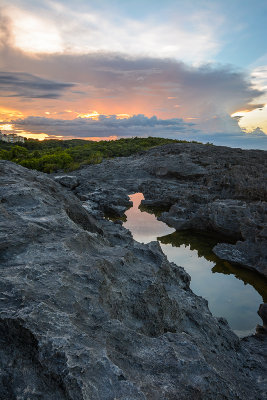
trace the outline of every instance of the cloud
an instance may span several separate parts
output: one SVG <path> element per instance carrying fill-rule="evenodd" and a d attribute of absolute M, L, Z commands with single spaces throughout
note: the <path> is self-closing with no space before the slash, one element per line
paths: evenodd
<path fill-rule="evenodd" d="M 220 50 L 219 27 L 223 26 L 224 18 L 210 9 L 205 11 L 191 7 L 187 11 L 184 6 L 178 7 L 165 13 L 158 13 L 158 5 L 149 9 L 147 13 L 142 12 L 142 17 L 134 18 L 132 13 L 123 13 L 123 4 L 120 8 L 107 2 L 84 4 L 79 4 L 75 7 L 67 2 L 31 2 L 30 7 L 28 0 L 11 2 L 3 0 L 5 7 L 5 15 L 10 18 L 14 45 L 24 51 L 39 52 L 69 52 L 77 54 L 83 54 L 91 52 L 105 52 L 110 51 L 118 53 L 127 53 L 137 56 L 146 54 L 150 56 L 182 58 L 189 62 L 200 62 L 215 55 Z M 208 20 L 209 24 L 203 24 L 203 20 Z M 142 3 L 140 10 L 145 8 Z"/>
<path fill-rule="evenodd" d="M 211 64 L 192 66 L 178 60 L 184 56 L 168 38 L 164 36 L 165 45 L 170 46 L 172 58 L 162 58 L 167 55 L 162 51 L 161 41 L 155 40 L 156 48 L 160 50 L 161 57 L 152 56 L 150 52 L 146 51 L 150 56 L 141 56 L 131 50 L 130 42 L 138 44 L 137 35 L 131 32 L 131 40 L 124 35 L 124 30 L 119 28 L 118 43 L 125 39 L 127 43 L 123 48 L 109 47 L 83 48 L 83 54 L 75 52 L 75 45 L 65 48 L 65 53 L 50 53 L 33 55 L 22 51 L 16 45 L 13 20 L 17 13 L 6 12 L 1 21 L 2 37 L 2 48 L 0 45 L 0 69 L 16 73 L 17 66 L 28 74 L 45 77 L 49 81 L 54 81 L 55 93 L 51 88 L 40 93 L 26 91 L 26 97 L 37 98 L 57 98 L 67 87 L 75 82 L 77 86 L 75 91 L 63 99 L 69 102 L 80 99 L 79 107 L 86 106 L 105 114 L 118 113 L 157 115 L 161 118 L 210 118 L 214 115 L 226 113 L 231 114 L 238 110 L 262 105 L 250 105 L 265 93 L 252 85 L 248 75 L 230 66 Z M 60 26 L 64 34 L 69 32 L 80 40 L 83 36 L 90 39 L 90 43 L 96 43 L 90 29 L 94 30 L 105 37 L 106 43 L 113 34 L 113 26 L 104 21 L 100 24 L 99 17 L 115 18 L 115 17 L 86 7 L 80 14 L 67 4 L 49 2 L 42 5 L 43 22 L 50 21 L 49 16 L 53 24 L 60 14 L 65 17 Z M 194 21 L 200 29 L 205 29 L 200 17 L 192 14 L 191 25 Z M 194 55 L 192 44 L 185 42 L 194 60 L 198 59 Z M 182 42 L 173 30 L 172 34 L 179 48 Z M 16 6 L 16 12 L 23 12 L 23 1 Z M 33 7 L 33 18 L 37 15 L 38 7 Z M 196 40 L 197 48 L 205 49 L 206 44 L 200 45 Z M 141 27 L 137 24 L 134 28 L 141 32 Z M 82 29 L 82 35 L 72 33 Z M 161 35 L 161 27 L 154 31 Z M 25 95 L 25 92 L 15 92 L 18 95 Z M 87 112 L 83 109 L 77 109 L 78 112 Z M 104 23 L 110 28 L 107 32 Z M 69 28 L 75 24 L 74 31 Z M 128 24 L 125 18 L 123 24 Z M 200 36 L 205 41 L 205 35 Z M 72 17 L 76 12 L 77 18 Z M 66 105 L 65 108 L 72 108 Z"/>
<path fill-rule="evenodd" d="M 264 91 L 263 95 L 260 99 L 262 102 L 267 103 L 267 54 L 265 57 L 265 65 L 261 65 L 254 68 L 251 74 L 252 80 L 252 82 L 255 88 L 258 88 Z M 262 60 L 263 62 L 263 57 Z"/>
<path fill-rule="evenodd" d="M 46 134 L 50 137 L 73 138 L 93 138 L 98 137 L 102 138 L 113 137 L 144 137 L 148 136 L 161 137 L 191 141 L 193 140 L 205 143 L 209 142 L 214 144 L 235 147 L 260 149 L 267 150 L 267 137 L 262 130 L 258 128 L 250 133 L 245 132 L 240 129 L 236 121 L 227 116 L 221 116 L 220 121 L 221 130 L 212 132 L 199 129 L 194 123 L 189 123 L 177 118 L 169 119 L 161 119 L 154 116 L 150 118 L 142 114 L 125 119 L 120 119 L 113 115 L 108 116 L 104 115 L 100 115 L 98 120 L 87 118 L 77 118 L 70 120 L 39 117 L 30 117 L 14 120 L 10 122 L 18 133 L 25 131 L 37 134 Z M 224 129 L 228 123 L 228 130 Z"/>
<path fill-rule="evenodd" d="M 225 133 L 221 132 L 216 132 L 213 134 L 207 134 L 195 137 L 195 140 L 199 140 L 205 143 L 209 142 L 218 145 L 234 147 L 236 148 L 251 149 L 267 150 L 267 136 L 264 132 L 259 129 L 261 128 L 257 128 L 253 131 L 248 133 L 240 130 L 240 132 Z"/>
<path fill-rule="evenodd" d="M 20 64 L 28 73 L 41 75 L 57 82 L 64 82 L 68 85 L 74 81 L 77 86 L 77 92 L 68 97 L 68 101 L 72 101 L 75 96 L 87 101 L 89 108 L 106 114 L 111 112 L 120 113 L 143 113 L 151 115 L 156 113 L 162 118 L 178 117 L 183 118 L 189 117 L 205 119 L 214 115 L 224 113 L 231 114 L 238 110 L 250 107 L 249 104 L 265 92 L 253 87 L 246 74 L 229 66 L 209 65 L 194 67 L 172 59 L 163 59 L 144 57 L 136 58 L 114 53 L 99 53 L 80 55 L 49 54 L 33 58 L 24 53 L 13 51 L 2 61 L 6 70 L 12 71 L 14 65 Z M 120 111 L 112 108 L 116 103 L 120 105 Z M 157 110 L 167 110 L 161 113 Z M 173 97 L 177 98 L 173 104 Z M 101 109 L 98 108 L 101 100 Z M 87 110 L 77 110 L 83 112 Z"/>
<path fill-rule="evenodd" d="M 88 138 L 93 137 L 122 136 L 126 137 L 151 135 L 154 136 L 166 136 L 175 138 L 177 134 L 184 133 L 192 134 L 194 131 L 197 132 L 194 128 L 194 124 L 185 122 L 181 119 L 160 119 L 155 116 L 149 118 L 144 115 L 135 115 L 126 119 L 120 119 L 113 115 L 110 116 L 100 115 L 98 120 L 94 120 L 89 118 L 76 118 L 72 120 L 56 119 L 41 117 L 28 117 L 24 119 L 18 119 L 10 122 L 14 125 L 15 129 L 29 131 L 35 133 L 45 133 L 49 135 L 56 135 L 66 137 L 84 137 Z"/>
<path fill-rule="evenodd" d="M 0 68 L 6 72 L 0 84 L 4 96 L 13 96 L 6 99 L 6 107 L 15 108 L 27 115 L 58 115 L 64 116 L 63 110 L 74 110 L 69 118 L 79 114 L 86 114 L 90 110 L 95 110 L 101 114 L 129 114 L 135 116 L 127 120 L 118 120 L 114 117 L 101 116 L 99 121 L 83 120 L 78 118 L 71 120 L 30 117 L 13 121 L 16 126 L 32 132 L 46 132 L 50 135 L 56 134 L 64 136 L 88 137 L 113 135 L 124 136 L 153 135 L 173 137 L 177 135 L 189 140 L 194 139 L 201 141 L 228 141 L 228 146 L 240 139 L 240 147 L 245 138 L 259 139 L 259 147 L 266 137 L 247 136 L 229 116 L 236 111 L 253 109 L 262 106 L 261 102 L 264 97 L 263 75 L 267 70 L 256 70 L 256 78 L 251 82 L 249 75 L 228 65 L 210 64 L 201 65 L 195 63 L 190 65 L 178 60 L 181 56 L 185 60 L 189 60 L 183 50 L 184 43 L 192 54 L 191 61 L 199 57 L 191 45 L 195 37 L 191 36 L 192 41 L 180 41 L 174 30 L 172 33 L 177 43 L 169 40 L 169 33 L 163 36 L 165 46 L 170 45 L 168 54 L 161 51 L 163 43 L 156 40 L 158 34 L 163 34 L 160 26 L 158 30 L 151 29 L 144 31 L 152 34 L 152 43 L 157 42 L 158 52 L 148 51 L 144 57 L 130 47 L 142 39 L 134 34 L 136 28 L 141 35 L 142 25 L 134 27 L 130 23 L 131 40 L 124 33 L 124 25 L 115 32 L 109 20 L 104 19 L 102 26 L 98 14 L 84 13 L 84 18 L 73 18 L 75 12 L 65 8 L 64 4 L 50 2 L 45 4 L 43 23 L 48 23 L 50 14 L 49 6 L 59 7 L 51 19 L 63 12 L 64 19 L 60 25 L 61 33 L 66 33 L 64 51 L 60 53 L 30 54 L 17 47 L 14 29 L 14 16 L 3 18 L 0 30 Z M 87 40 L 89 31 L 92 47 L 83 47 L 78 51 L 75 43 L 68 47 L 70 32 L 76 32 L 75 36 Z M 200 51 L 202 60 L 206 58 L 205 42 L 195 42 Z M 94 38 L 103 43 L 103 32 L 108 47 L 93 48 Z M 123 44 L 121 48 L 109 43 L 120 43 L 120 39 Z M 145 46 L 152 44 L 144 37 Z M 31 99 L 30 108 L 25 98 Z M 154 120 L 151 116 L 156 114 L 158 118 Z M 17 72 L 17 66 L 24 72 Z M 255 85 L 255 79 L 261 84 Z M 71 89 L 75 84 L 75 92 Z M 193 120 L 195 125 L 189 124 Z M 80 29 L 82 34 L 77 34 Z M 182 48 L 178 48 L 182 42 Z"/>
<path fill-rule="evenodd" d="M 74 86 L 74 84 L 70 83 L 63 83 L 41 78 L 37 76 L 32 75 L 28 73 L 2 72 L 0 70 L 0 97 L 16 97 L 41 99 L 55 99 L 61 96 L 63 91 Z"/>
<path fill-rule="evenodd" d="M 247 149 L 254 149 L 267 150 L 267 136 L 259 127 L 249 132 L 242 130 L 238 124 L 238 120 L 232 118 L 228 115 L 220 115 L 220 116 L 204 122 L 195 126 L 201 130 L 201 132 L 192 133 L 191 140 L 200 141 L 204 143 L 210 142 L 216 145 L 220 145 L 240 148 Z"/>

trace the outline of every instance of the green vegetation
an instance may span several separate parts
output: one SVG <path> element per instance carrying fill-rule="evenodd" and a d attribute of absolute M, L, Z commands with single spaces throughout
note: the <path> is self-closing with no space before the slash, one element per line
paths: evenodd
<path fill-rule="evenodd" d="M 140 138 L 135 137 L 128 139 L 121 139 L 113 141 L 101 141 L 99 142 L 75 139 L 71 140 L 50 140 L 40 141 L 32 139 L 28 139 L 22 144 L 12 144 L 0 141 L 0 159 L 12 161 L 25 167 L 48 173 L 55 172 L 60 170 L 67 171 L 73 171 L 83 165 L 90 164 L 100 164 L 103 158 L 111 158 L 121 156 L 128 156 L 132 154 L 147 150 L 153 147 L 169 143 L 181 142 L 185 141 L 174 140 L 154 137 Z"/>

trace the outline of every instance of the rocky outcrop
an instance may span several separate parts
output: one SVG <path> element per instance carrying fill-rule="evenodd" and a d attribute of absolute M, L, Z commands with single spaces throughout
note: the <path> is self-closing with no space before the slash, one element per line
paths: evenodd
<path fill-rule="evenodd" d="M 155 164 L 148 164 L 147 169 L 151 174 L 161 178 L 162 177 L 166 178 L 167 177 L 172 178 L 172 177 L 180 179 L 193 179 L 204 176 L 208 172 L 201 166 L 193 162 L 192 161 L 188 154 L 184 153 L 180 153 L 178 157 L 174 155 L 170 155 L 169 157 L 162 156 L 158 156 Z"/>
<path fill-rule="evenodd" d="M 167 261 L 156 242 L 145 245 L 133 241 L 129 232 L 119 225 L 91 215 L 74 194 L 43 174 L 28 170 L 6 161 L 0 161 L 0 205 L 1 245 L 0 250 L 1 270 L 0 291 L 0 399 L 105 400 L 121 399 L 142 400 L 202 399 L 206 400 L 239 399 L 248 400 L 265 398 L 265 389 L 262 383 L 263 359 L 251 350 L 255 344 L 241 342 L 228 327 L 226 321 L 212 316 L 204 299 L 195 295 L 190 289 L 190 278 L 181 267 Z M 79 184 L 76 190 L 81 187 L 85 194 L 85 185 L 89 185 L 93 194 L 98 183 L 93 181 Z M 138 175 L 134 181 L 125 181 L 126 189 L 142 183 Z"/>
<path fill-rule="evenodd" d="M 193 205 L 190 206 L 190 211 L 176 203 L 168 212 L 162 214 L 161 219 L 178 230 L 193 229 L 200 231 L 212 231 L 220 233 L 223 235 L 235 238 L 241 238 L 242 225 L 245 219 L 249 217 L 250 210 L 246 203 L 241 201 L 228 199 L 226 200 L 217 200 L 197 206 L 195 211 Z"/>
<path fill-rule="evenodd" d="M 252 202 L 248 203 L 244 201 L 228 199 L 226 200 L 216 200 L 210 203 L 196 206 L 196 212 L 192 204 L 189 210 L 176 203 L 168 212 L 161 215 L 160 219 L 176 229 L 181 230 L 191 229 L 198 231 L 203 231 L 216 232 L 224 236 L 225 238 L 238 240 L 236 244 L 222 243 L 217 244 L 213 250 L 217 256 L 234 264 L 237 264 L 255 270 L 267 278 L 267 225 L 265 220 L 267 213 L 267 202 Z"/>
<path fill-rule="evenodd" d="M 132 204 L 129 200 L 126 190 L 122 188 L 118 188 L 115 194 L 112 189 L 106 189 L 99 187 L 101 188 L 95 188 L 91 191 L 87 193 L 83 194 L 77 193 L 78 196 L 82 201 L 86 202 L 86 206 L 91 208 L 100 210 L 104 214 L 116 216 L 121 216 L 125 213 L 126 209 L 130 207 Z"/>
<path fill-rule="evenodd" d="M 114 214 L 122 215 L 124 209 L 128 208 L 126 194 L 143 191 L 145 198 L 142 205 L 164 209 L 159 219 L 178 230 L 185 230 L 189 229 L 197 231 L 216 232 L 225 243 L 215 247 L 214 252 L 220 257 L 248 268 L 253 269 L 266 277 L 267 257 L 266 251 L 267 247 L 267 161 L 266 152 L 257 150 L 248 150 L 234 149 L 209 145 L 177 143 L 154 148 L 145 153 L 129 157 L 103 161 L 102 164 L 89 166 L 71 173 L 79 178 L 80 184 L 74 191 L 82 199 L 87 198 L 95 202 L 94 209 L 103 212 L 109 209 L 113 209 Z M 118 196 L 123 200 L 123 204 L 118 204 Z M 108 192 L 107 198 L 100 193 Z M 94 193 L 95 189 L 99 194 L 98 198 Z"/>
<path fill-rule="evenodd" d="M 67 187 L 68 188 L 72 189 L 76 188 L 79 184 L 79 183 L 78 179 L 74 176 L 64 175 L 60 176 L 55 176 L 55 180 L 63 186 Z"/>
<path fill-rule="evenodd" d="M 262 243 L 261 242 L 257 243 L 251 242 L 248 240 L 244 241 L 239 241 L 234 245 L 229 244 L 225 243 L 220 243 L 216 245 L 213 249 L 214 253 L 219 257 L 230 262 L 230 263 L 240 265 L 252 270 L 255 270 L 262 275 L 267 278 L 267 268 L 266 259 L 267 257 L 266 242 Z"/>

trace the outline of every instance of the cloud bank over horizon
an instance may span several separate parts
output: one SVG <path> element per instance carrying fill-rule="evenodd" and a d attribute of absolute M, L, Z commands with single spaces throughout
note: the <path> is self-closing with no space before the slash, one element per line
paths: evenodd
<path fill-rule="evenodd" d="M 141 114 L 126 118 L 119 118 L 115 115 L 99 115 L 97 120 L 86 118 L 77 118 L 70 120 L 31 116 L 24 119 L 17 119 L 9 122 L 14 126 L 15 131 L 19 134 L 24 131 L 34 133 L 37 135 L 45 134 L 52 138 L 68 139 L 72 138 L 87 139 L 99 137 L 105 139 L 114 139 L 122 137 L 144 137 L 151 136 L 162 137 L 181 140 L 198 141 L 205 143 L 211 143 L 224 146 L 229 145 L 229 140 L 233 147 L 256 148 L 267 150 L 267 136 L 258 127 L 253 133 L 246 133 L 241 130 L 236 122 L 232 124 L 233 128 L 230 132 L 220 131 L 210 133 L 202 131 L 193 123 L 189 123 L 177 118 L 169 119 L 160 119 L 155 116 L 149 118 Z"/>
<path fill-rule="evenodd" d="M 196 11 L 192 1 L 180 12 L 171 0 L 169 11 L 160 15 L 147 9 L 143 16 L 126 17 L 127 7 L 115 15 L 106 5 L 106 9 L 94 5 L 90 8 L 80 2 L 76 11 L 66 2 L 33 4 L 30 12 L 23 1 L 14 1 L 12 7 L 7 1 L 2 11 L 0 33 L 0 110 L 1 125 L 10 124 L 19 129 L 39 135 L 43 134 L 66 137 L 81 137 L 134 136 L 149 135 L 179 138 L 183 135 L 188 140 L 211 141 L 215 143 L 227 142 L 230 146 L 238 140 L 240 146 L 247 146 L 248 141 L 257 143 L 258 148 L 266 148 L 267 126 L 267 89 L 266 84 L 267 68 L 257 65 L 253 67 L 253 76 L 245 69 L 222 63 L 212 58 L 222 50 L 223 27 L 227 20 L 225 13 L 220 15 L 218 6 Z M 165 24 L 171 17 L 171 11 L 177 14 L 171 24 Z M 212 24 L 203 24 L 203 19 L 207 18 Z M 162 18 L 157 30 L 156 18 Z M 229 117 L 236 112 L 235 119 Z M 123 23 L 116 28 L 118 21 Z M 125 119 L 116 116 L 126 115 Z M 88 118 L 79 118 L 82 114 Z"/>
<path fill-rule="evenodd" d="M 24 119 L 18 119 L 10 122 L 17 129 L 30 131 L 37 134 L 44 133 L 51 135 L 58 135 L 64 137 L 95 137 L 120 136 L 124 137 L 141 136 L 147 136 L 152 135 L 159 136 L 161 135 L 171 137 L 181 133 L 190 134 L 193 132 L 198 132 L 194 127 L 194 123 L 187 123 L 182 120 L 177 118 L 169 119 L 159 119 L 155 116 L 149 118 L 142 114 L 126 118 L 119 118 L 115 115 L 105 116 L 107 115 L 99 115 L 97 120 L 86 118 L 76 118 L 71 120 L 47 118 L 43 117 L 35 117 L 31 116 Z"/>

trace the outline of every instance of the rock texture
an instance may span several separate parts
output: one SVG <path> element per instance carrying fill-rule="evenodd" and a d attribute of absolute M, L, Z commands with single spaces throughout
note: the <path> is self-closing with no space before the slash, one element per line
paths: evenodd
<path fill-rule="evenodd" d="M 145 197 L 143 205 L 169 209 L 158 218 L 178 230 L 189 229 L 199 231 L 215 232 L 222 235 L 227 243 L 217 245 L 213 250 L 217 255 L 233 263 L 255 270 L 266 277 L 267 271 L 267 151 L 234 149 L 209 145 L 176 143 L 154 148 L 145 153 L 131 157 L 106 160 L 101 164 L 89 166 L 73 173 L 80 180 L 80 185 L 75 189 L 76 193 L 82 200 L 86 199 L 95 202 L 94 209 L 104 211 L 108 207 L 120 216 L 128 206 L 126 193 L 143 192 Z M 104 197 L 100 192 L 109 194 Z"/>
<path fill-rule="evenodd" d="M 267 304 L 265 303 L 263 304 L 261 304 L 258 311 L 259 316 L 262 318 L 263 322 L 263 328 L 266 332 L 267 330 Z M 267 355 L 267 352 L 266 353 Z"/>
<path fill-rule="evenodd" d="M 95 219 L 73 193 L 43 174 L 28 170 L 6 161 L 0 161 L 0 259 L 1 263 L 0 300 L 0 398 L 4 400 L 34 400 L 38 399 L 67 400 L 184 400 L 189 399 L 218 400 L 228 399 L 261 400 L 266 394 L 263 382 L 266 369 L 262 355 L 255 354 L 256 341 L 241 342 L 228 327 L 226 321 L 212 316 L 204 299 L 195 295 L 190 289 L 190 278 L 182 268 L 168 262 L 155 241 L 145 245 L 133 241 L 129 232 L 119 225 L 100 218 Z M 99 183 L 80 179 L 87 174 L 82 170 L 79 174 L 79 196 L 88 196 L 87 201 L 98 203 L 96 197 L 89 198 L 95 191 Z M 136 157 L 136 177 L 124 181 L 125 186 L 117 192 L 144 184 L 142 176 L 143 167 Z M 105 165 L 93 166 L 98 172 L 97 179 L 101 180 Z M 110 170 L 106 170 L 107 181 L 110 185 Z M 114 160 L 105 163 L 111 165 Z"/>
<path fill-rule="evenodd" d="M 79 184 L 79 183 L 78 179 L 74 176 L 64 175 L 60 176 L 55 176 L 55 178 L 54 178 L 57 182 L 66 187 L 72 189 L 76 188 Z"/>

